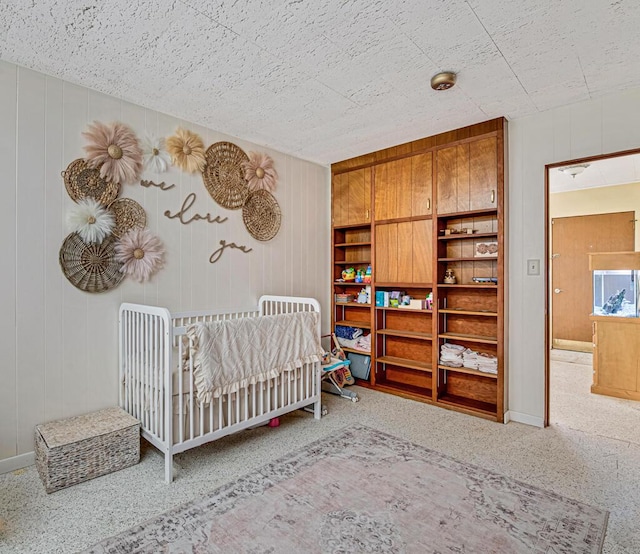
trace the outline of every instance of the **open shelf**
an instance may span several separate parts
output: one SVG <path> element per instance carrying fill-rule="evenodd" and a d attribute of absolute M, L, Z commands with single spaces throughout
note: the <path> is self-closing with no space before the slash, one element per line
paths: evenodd
<path fill-rule="evenodd" d="M 365 351 L 341 346 L 341 349 L 346 352 L 355 353 L 364 355 L 368 356 L 372 356 L 370 351 Z"/>
<path fill-rule="evenodd" d="M 369 309 L 372 305 L 367 303 L 349 302 L 345 303 L 341 302 L 335 302 L 335 305 L 338 306 L 360 307 Z"/>
<path fill-rule="evenodd" d="M 335 261 L 334 264 L 337 265 L 355 265 L 353 266 L 362 265 L 367 265 L 371 264 L 371 260 L 358 260 L 354 261 Z"/>
<path fill-rule="evenodd" d="M 367 242 L 356 242 L 338 243 L 334 244 L 334 247 L 355 247 L 370 246 L 371 242 L 369 241 Z"/>
<path fill-rule="evenodd" d="M 495 232 L 491 232 L 489 233 L 462 233 L 454 234 L 439 236 L 438 240 L 442 241 L 455 240 L 468 240 L 472 239 L 481 238 L 497 237 L 499 233 Z"/>
<path fill-rule="evenodd" d="M 497 337 L 457 333 L 446 332 L 438 335 L 440 339 L 441 338 L 449 340 L 458 340 L 467 342 L 471 342 L 487 344 L 498 344 Z"/>
<path fill-rule="evenodd" d="M 357 328 L 366 329 L 370 329 L 371 327 L 370 322 L 356 321 L 345 320 L 335 321 L 335 325 Z"/>
<path fill-rule="evenodd" d="M 493 289 L 498 290 L 498 285 L 496 284 L 483 283 L 479 284 L 470 283 L 468 284 L 449 284 L 439 283 L 437 288 L 456 288 L 479 289 Z"/>
<path fill-rule="evenodd" d="M 443 308 L 438 310 L 440 314 L 441 313 L 445 314 L 466 315 L 476 316 L 497 317 L 497 312 L 491 311 L 475 311 L 462 309 L 450 308 Z"/>
<path fill-rule="evenodd" d="M 438 214 L 438 219 L 457 219 L 468 218 L 477 216 L 497 214 L 497 208 L 488 208 L 484 209 L 481 209 L 469 211 L 448 213 L 442 214 Z"/>
<path fill-rule="evenodd" d="M 397 282 L 390 283 L 386 282 L 375 282 L 374 285 L 376 288 L 380 288 L 403 289 L 409 289 L 430 288 L 434 287 L 432 283 L 419 283 Z"/>
<path fill-rule="evenodd" d="M 458 396 L 446 394 L 438 398 L 437 402 L 455 407 L 459 407 L 491 416 L 495 417 L 497 410 L 496 404 L 489 403 L 481 401 Z"/>
<path fill-rule="evenodd" d="M 378 310 L 387 310 L 404 312 L 409 313 L 433 313 L 433 310 L 421 309 L 412 309 L 406 308 L 390 307 L 376 306 L 377 311 Z"/>
<path fill-rule="evenodd" d="M 398 384 L 392 381 L 384 381 L 381 383 L 376 383 L 375 388 L 378 390 L 414 400 L 428 403 L 432 403 L 432 388 L 421 387 L 404 383 Z M 359 384 L 357 380 L 355 384 Z"/>
<path fill-rule="evenodd" d="M 340 225 L 334 225 L 333 228 L 335 230 L 340 230 L 363 229 L 368 229 L 372 226 L 370 222 L 363 222 L 361 223 L 350 224 Z"/>
<path fill-rule="evenodd" d="M 431 373 L 432 369 L 432 365 L 430 363 L 397 357 L 391 356 L 380 356 L 376 358 L 376 362 L 389 364 L 395 366 L 404 367 L 420 371 Z"/>
<path fill-rule="evenodd" d="M 489 261 L 497 261 L 499 257 L 495 256 L 487 256 L 483 257 L 462 257 L 442 258 L 438 258 L 438 262 L 465 262 L 470 261 L 468 262 Z"/>
<path fill-rule="evenodd" d="M 444 365 L 438 365 L 438 368 L 444 370 L 457 373 L 461 373 L 479 376 L 488 378 L 493 379 L 497 379 L 497 374 L 493 374 L 479 371 L 474 369 L 463 367 L 452 367 Z"/>
<path fill-rule="evenodd" d="M 347 281 L 343 282 L 339 281 L 334 281 L 333 285 L 342 286 L 356 286 L 360 287 L 369 286 L 362 283 L 356 283 L 352 281 Z"/>
<path fill-rule="evenodd" d="M 397 337 L 408 338 L 431 341 L 433 336 L 429 333 L 411 331 L 388 329 L 379 329 L 377 332 L 378 335 L 384 335 Z"/>

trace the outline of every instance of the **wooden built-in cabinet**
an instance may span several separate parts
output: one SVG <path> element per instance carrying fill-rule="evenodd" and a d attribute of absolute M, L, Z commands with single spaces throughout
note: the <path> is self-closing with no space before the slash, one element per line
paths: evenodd
<path fill-rule="evenodd" d="M 363 285 L 338 282 L 344 267 L 373 268 L 372 305 L 333 304 L 333 324 L 356 326 L 372 334 L 371 371 L 369 380 L 359 384 L 502 422 L 507 408 L 505 397 L 506 369 L 505 341 L 504 170 L 504 119 L 498 119 L 347 160 L 332 165 L 333 199 L 333 294 L 351 290 L 356 295 Z M 448 342 L 497 357 L 497 373 L 489 373 L 465 367 L 455 368 L 440 363 L 440 347 Z M 431 293 L 433 300 L 432 309 L 412 309 L 375 306 L 375 293 L 399 290 L 417 299 L 424 299 Z M 444 283 L 446 270 L 452 270 L 456 277 L 456 284 Z"/>
<path fill-rule="evenodd" d="M 337 175 L 333 177 L 333 226 L 347 226 L 371 222 L 371 170 L 361 169 Z"/>

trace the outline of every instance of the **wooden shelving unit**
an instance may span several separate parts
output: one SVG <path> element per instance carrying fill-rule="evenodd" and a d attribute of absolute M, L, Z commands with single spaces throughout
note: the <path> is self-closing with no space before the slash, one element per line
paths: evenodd
<path fill-rule="evenodd" d="M 372 267 L 371 306 L 350 302 L 333 302 L 332 324 L 356 327 L 372 333 L 371 372 L 365 386 L 501 422 L 507 409 L 505 399 L 505 314 L 504 190 L 504 119 L 498 119 L 332 164 L 333 219 L 332 238 L 333 292 L 357 294 L 364 284 L 338 282 L 343 269 Z M 466 367 L 454 368 L 439 364 L 440 347 L 446 343 L 453 343 L 497 358 L 497 375 Z M 425 299 L 430 292 L 433 298 L 433 309 L 412 309 L 375 305 L 376 292 L 399 291 L 414 298 Z M 456 283 L 443 283 L 446 269 L 454 270 Z M 474 278 L 493 279 L 498 282 L 473 282 Z"/>

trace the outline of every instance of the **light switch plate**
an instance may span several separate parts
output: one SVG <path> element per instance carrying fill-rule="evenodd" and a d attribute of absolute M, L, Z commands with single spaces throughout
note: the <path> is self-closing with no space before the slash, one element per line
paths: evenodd
<path fill-rule="evenodd" d="M 527 260 L 527 275 L 540 275 L 540 260 L 538 259 L 531 259 Z"/>

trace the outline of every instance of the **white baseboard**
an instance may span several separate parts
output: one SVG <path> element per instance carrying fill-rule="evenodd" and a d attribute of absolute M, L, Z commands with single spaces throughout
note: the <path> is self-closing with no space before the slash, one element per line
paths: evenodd
<path fill-rule="evenodd" d="M 511 421 L 525 424 L 541 428 L 544 427 L 544 423 L 543 418 L 538 417 L 527 414 L 522 413 L 509 410 L 505 415 L 505 423 Z"/>
<path fill-rule="evenodd" d="M 8 473 L 34 464 L 35 462 L 35 452 L 29 452 L 23 454 L 2 460 L 0 460 L 0 474 Z"/>

